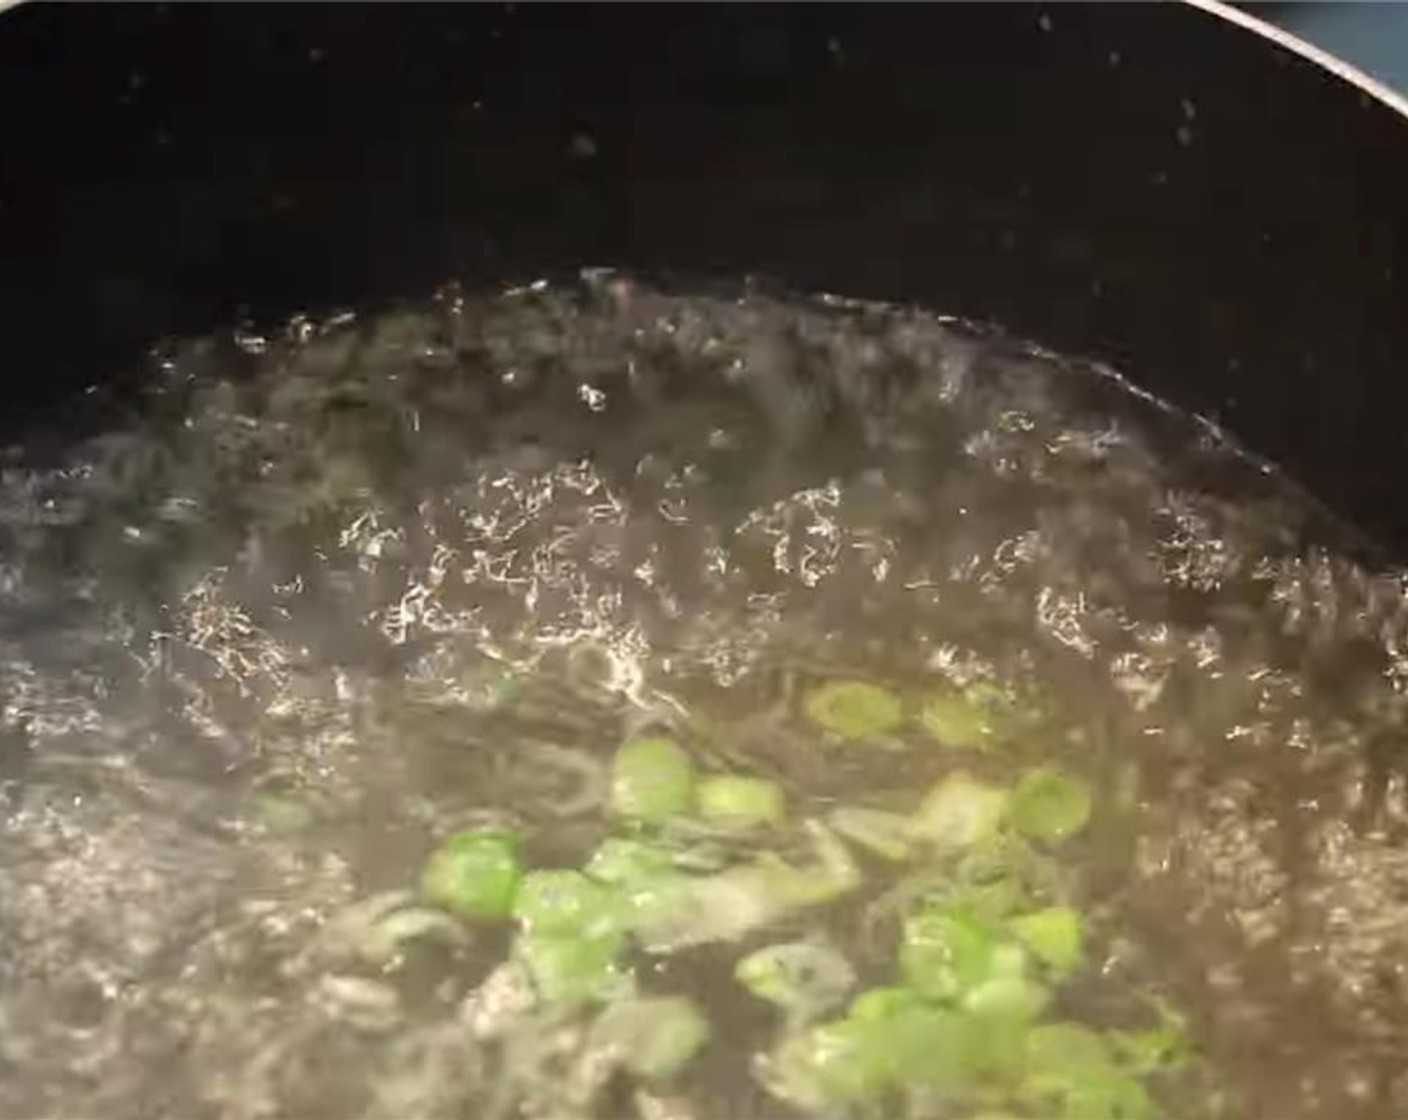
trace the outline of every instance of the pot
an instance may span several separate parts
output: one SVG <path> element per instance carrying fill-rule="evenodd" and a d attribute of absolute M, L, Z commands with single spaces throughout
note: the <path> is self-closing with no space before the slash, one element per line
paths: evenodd
<path fill-rule="evenodd" d="M 420 298 L 448 281 L 489 292 L 598 265 L 705 288 L 753 274 L 769 285 L 935 308 L 1108 364 L 1283 466 L 1362 536 L 1367 567 L 1291 542 L 1245 600 L 1209 599 L 1240 574 L 1186 494 L 1127 503 L 1178 522 L 1165 538 L 1089 534 L 1078 502 L 1049 567 L 1022 585 L 1043 532 L 935 520 L 937 502 L 904 507 L 940 574 L 992 557 L 982 594 L 1011 585 L 1013 632 L 950 611 L 923 571 L 858 595 L 838 577 L 838 618 L 858 602 L 891 628 L 869 646 L 943 679 L 946 691 L 913 704 L 860 677 L 805 691 L 835 669 L 828 646 L 791 665 L 741 751 L 770 776 L 742 784 L 771 826 L 798 797 L 847 799 L 854 771 L 807 751 L 821 725 L 831 746 L 915 733 L 911 711 L 932 715 L 940 745 L 985 743 L 1005 693 L 929 640 L 936 633 L 1022 655 L 1013 663 L 1091 703 L 1051 742 L 1126 766 L 1094 795 L 1039 770 L 999 791 L 958 772 L 905 815 L 861 805 L 902 849 L 944 836 L 946 799 L 977 798 L 979 827 L 1006 828 L 1025 787 L 1064 803 L 1066 819 L 1027 838 L 1055 846 L 1116 798 L 1141 831 L 1112 907 L 1141 921 L 1131 971 L 1160 972 L 1215 1029 L 1208 1048 L 1270 1114 L 1374 1120 L 1401 1113 L 1407 809 L 1401 735 L 1408 626 L 1401 581 L 1379 562 L 1408 548 L 1408 473 L 1397 469 L 1408 388 L 1408 116 L 1401 101 L 1340 65 L 1228 8 L 1197 5 L 572 7 L 23 7 L 0 18 L 0 334 L 8 363 L 0 435 L 59 458 L 145 388 L 153 339 L 198 336 L 263 324 Z M 503 467 L 510 532 L 552 529 L 534 486 L 539 413 L 477 407 L 520 386 L 517 368 L 437 383 L 429 332 L 391 314 L 340 353 L 353 375 L 324 396 L 267 375 L 270 443 L 244 442 L 238 378 L 204 387 L 202 445 L 170 457 L 116 434 L 98 450 L 132 475 L 6 472 L 1 526 L 24 563 L 0 555 L 0 892 L 22 900 L 0 919 L 0 1101 L 12 1112 L 174 1117 L 276 1115 L 283 1057 L 392 1091 L 402 1086 L 394 1026 L 404 991 L 380 980 L 405 935 L 475 957 L 414 1051 L 443 1089 L 463 1024 L 507 941 L 446 916 L 503 919 L 516 886 L 517 841 L 497 817 L 439 859 L 493 858 L 503 881 L 466 904 L 438 872 L 422 888 L 362 897 L 361 869 L 399 876 L 449 830 L 437 795 L 531 766 L 524 796 L 572 859 L 614 822 L 598 812 L 623 737 L 661 753 L 678 780 L 662 820 L 693 799 L 693 757 L 666 738 L 684 707 L 638 703 L 625 665 L 576 627 L 562 661 L 483 670 L 481 599 L 537 603 L 534 543 L 464 567 L 452 633 L 408 642 L 406 618 L 433 595 L 467 529 L 442 552 L 432 523 L 383 531 L 375 503 L 392 491 L 418 519 L 425 496 L 362 483 L 411 476 L 397 442 L 413 415 L 416 446 L 455 452 L 453 483 Z M 676 525 L 677 476 L 637 452 L 654 431 L 627 408 L 598 408 L 635 366 L 616 360 L 608 387 L 569 384 L 559 451 L 584 424 L 577 402 L 607 414 L 558 491 L 565 503 L 637 476 L 670 498 L 640 503 Z M 729 923 L 741 889 L 757 924 L 830 898 L 731 864 L 730 836 L 690 880 L 712 888 L 655 945 L 754 932 Z M 466 391 L 427 438 L 398 378 L 359 377 L 362 347 L 419 345 L 413 391 Z M 1104 540 L 1145 581 L 1147 617 L 1085 604 Z M 583 543 L 603 580 L 655 571 L 622 521 Z M 301 827 L 341 796 L 347 833 L 301 862 L 268 836 Z M 713 412 L 679 411 L 662 430 L 757 466 Z M 906 483 L 859 471 L 874 503 L 940 491 L 922 457 Z M 460 706 L 417 697 L 411 665 L 433 645 Z M 781 571 L 794 509 L 777 513 L 763 480 L 762 553 Z M 533 736 L 483 728 L 517 688 L 535 705 Z M 840 839 L 814 862 L 843 894 L 859 881 Z M 737 1077 L 713 1096 L 745 1115 L 765 1090 Z M 812 622 L 807 545 L 787 601 Z M 598 287 L 626 334 L 636 287 Z M 221 502 L 246 469 L 268 506 Z M 294 1093 L 291 1115 L 371 1115 L 335 1101 L 303 1106 Z M 240 876 L 253 849 L 265 891 L 248 906 Z M 318 518 L 350 495 L 366 506 L 349 525 Z M 888 572 L 892 542 L 879 531 L 861 542 Z M 1343 603 L 1367 603 L 1352 634 L 1334 628 Z M 976 675 L 990 707 L 952 709 Z M 546 736 L 565 709 L 575 751 Z M 527 1095 L 537 1066 L 504 1060 Z M 520 323 L 555 337 L 530 298 Z M 1024 1014 L 1042 1014 L 1046 993 L 1020 989 Z M 685 569 L 711 553 L 684 533 Z M 365 741 L 374 766 L 338 771 Z M 1149 716 L 1169 679 L 1171 720 Z M 1096 493 L 1095 468 L 1062 494 Z M 300 484 L 317 493 L 285 517 Z M 1002 513 L 996 488 L 973 504 Z"/>

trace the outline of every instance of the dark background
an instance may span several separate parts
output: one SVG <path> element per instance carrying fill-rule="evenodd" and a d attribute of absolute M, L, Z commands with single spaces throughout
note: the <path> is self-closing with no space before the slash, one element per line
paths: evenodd
<path fill-rule="evenodd" d="M 452 276 L 487 285 L 592 263 L 694 276 L 762 274 L 799 288 L 902 300 L 998 321 L 1048 344 L 1110 360 L 1156 391 L 1221 420 L 1352 518 L 1398 546 L 1408 545 L 1408 121 L 1307 62 L 1201 11 L 1176 5 L 688 6 L 24 6 L 0 16 L 0 435 L 71 423 L 74 394 L 90 383 L 121 384 L 152 337 L 313 309 L 423 295 Z"/>

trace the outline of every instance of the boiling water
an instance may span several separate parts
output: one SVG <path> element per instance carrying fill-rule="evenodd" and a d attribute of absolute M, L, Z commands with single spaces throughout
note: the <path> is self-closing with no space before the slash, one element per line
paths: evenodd
<path fill-rule="evenodd" d="M 1097 785 L 1097 825 L 1080 850 L 1089 900 L 1110 915 L 1097 938 L 1099 972 L 1147 987 L 1180 1008 L 1232 1115 L 1297 1120 L 1372 1120 L 1408 1115 L 1408 783 L 1401 740 L 1408 669 L 1408 601 L 1402 576 L 1368 571 L 1334 548 L 1337 533 L 1295 490 L 1203 426 L 1160 407 L 1103 372 L 928 313 L 841 302 L 673 296 L 597 274 L 581 285 L 439 301 L 366 319 L 298 320 L 270 339 L 245 333 L 170 347 L 138 412 L 45 470 L 12 456 L 0 487 L 0 1110 L 7 1120 L 221 1120 L 559 1115 L 527 1094 L 504 1096 L 505 1064 L 465 1026 L 465 1009 L 507 947 L 505 931 L 481 927 L 389 970 L 369 970 L 349 948 L 363 901 L 410 886 L 435 839 L 478 822 L 517 828 L 537 865 L 574 865 L 601 838 L 605 765 L 622 739 L 644 728 L 708 725 L 723 763 L 768 774 L 813 809 L 853 796 L 898 801 L 947 765 L 930 753 L 836 750 L 789 717 L 799 688 L 856 677 L 902 690 L 989 678 L 1040 685 L 1059 713 L 1035 756 L 1059 756 Z M 708 952 L 664 979 L 699 995 L 722 1028 L 698 1067 L 668 1093 L 600 1103 L 600 1114 L 714 1120 L 793 1115 L 746 1074 L 768 1028 Z M 1169 1115 L 1206 1116 L 1204 1099 L 1173 1087 Z"/>

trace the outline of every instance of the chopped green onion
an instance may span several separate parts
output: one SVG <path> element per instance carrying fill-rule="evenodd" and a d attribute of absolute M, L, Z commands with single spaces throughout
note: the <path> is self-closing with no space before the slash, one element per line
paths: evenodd
<path fill-rule="evenodd" d="M 1031 951 L 1034 956 L 1059 976 L 1065 976 L 1077 970 L 1084 961 L 1084 923 L 1077 912 L 1067 907 L 1051 907 L 1012 919 L 1009 923 L 1010 930 Z"/>
<path fill-rule="evenodd" d="M 696 795 L 698 812 L 707 821 L 730 828 L 744 829 L 779 824 L 785 819 L 785 800 L 782 790 L 776 783 L 760 778 L 730 775 L 718 775 L 705 778 L 699 782 Z"/>
<path fill-rule="evenodd" d="M 800 941 L 764 947 L 738 961 L 734 975 L 741 985 L 757 997 L 775 1004 L 796 1015 L 807 1016 L 823 1013 L 841 1002 L 855 983 L 855 973 L 849 962 L 837 950 L 813 941 Z"/>
<path fill-rule="evenodd" d="M 295 832 L 309 827 L 315 819 L 315 812 L 306 802 L 289 795 L 273 792 L 261 792 L 254 795 L 253 805 L 256 816 L 264 826 L 275 832 Z"/>
<path fill-rule="evenodd" d="M 901 702 L 892 693 L 871 684 L 853 681 L 825 684 L 807 695 L 802 706 L 808 718 L 824 729 L 848 740 L 863 740 L 882 736 L 896 729 L 904 721 Z"/>
<path fill-rule="evenodd" d="M 1008 809 L 1009 795 L 1007 791 L 987 784 L 962 771 L 956 771 L 930 790 L 911 821 L 910 830 L 916 836 L 944 848 L 964 848 L 995 837 L 1003 824 Z"/>
<path fill-rule="evenodd" d="M 909 985 L 927 997 L 938 1000 L 951 1000 L 992 976 L 996 943 L 991 933 L 969 914 L 961 910 L 933 906 L 905 920 L 899 956 L 901 974 Z"/>
<path fill-rule="evenodd" d="M 1031 1026 L 1030 1021 L 1020 1015 L 1008 1013 L 1007 1008 L 995 1009 L 990 1013 L 966 1014 L 961 1016 L 967 1059 L 972 1069 L 982 1078 L 1015 1081 L 1026 1066 L 1027 1038 Z M 1079 1120 L 1075 1116 L 1062 1120 Z"/>
<path fill-rule="evenodd" d="M 1062 1021 L 1035 1026 L 1027 1036 L 1027 1080 L 1034 1085 L 1062 1084 L 1074 1074 L 1104 1073 L 1114 1069 L 1113 1056 L 1104 1038 L 1097 1032 L 1075 1022 Z"/>
<path fill-rule="evenodd" d="M 962 1009 L 971 1015 L 994 1019 L 1026 1021 L 1035 1019 L 1045 1010 L 1050 1000 L 1049 992 L 1041 985 L 1021 975 L 1000 975 L 984 981 L 963 994 Z"/>
<path fill-rule="evenodd" d="M 517 893 L 512 912 L 530 933 L 594 938 L 620 932 L 627 925 L 627 903 L 618 890 L 589 878 L 580 872 L 569 870 L 533 871 L 525 876 Z"/>
<path fill-rule="evenodd" d="M 519 939 L 515 950 L 527 970 L 540 997 L 546 1002 L 554 1004 L 569 1004 L 612 997 L 624 991 L 629 982 L 627 975 L 620 970 L 617 959 L 624 945 L 624 935 L 618 933 L 595 936 L 576 936 L 569 934 L 530 934 Z"/>
<path fill-rule="evenodd" d="M 430 857 L 421 876 L 422 892 L 431 903 L 465 917 L 487 919 L 502 918 L 510 913 L 522 876 L 518 838 L 510 833 L 491 831 L 469 831 L 451 835 Z"/>
<path fill-rule="evenodd" d="M 883 1054 L 888 1077 L 897 1084 L 953 1091 L 963 1088 L 972 1078 L 970 1031 L 965 1019 L 953 1012 L 930 1004 L 914 991 L 902 988 L 880 988 L 865 993 L 853 1003 L 848 1019 L 865 1026 L 873 1045 Z"/>
<path fill-rule="evenodd" d="M 855 998 L 849 1012 L 849 1018 L 861 1022 L 880 1022 L 914 1008 L 931 1006 L 920 993 L 909 987 L 889 986 L 868 989 Z"/>
<path fill-rule="evenodd" d="M 979 682 L 961 691 L 947 691 L 933 695 L 925 700 L 918 716 L 919 723 L 932 737 L 945 746 L 981 751 L 989 749 L 999 736 L 1003 722 L 1011 718 L 1011 700 L 1002 690 L 990 684 Z"/>
<path fill-rule="evenodd" d="M 890 1060 L 870 1024 L 847 1019 L 820 1025 L 787 1037 L 766 1062 L 764 1078 L 768 1089 L 785 1101 L 805 1109 L 830 1109 L 874 1100 L 884 1093 L 890 1079 Z"/>
<path fill-rule="evenodd" d="M 1135 1077 L 1122 1069 L 1114 1049 L 1098 1033 L 1074 1022 L 1058 1022 L 1036 1026 L 1028 1033 L 1026 1062 L 1019 1091 L 1022 1098 L 1046 1108 L 1060 1107 L 1062 1116 L 1091 1117 L 1095 1120 L 1150 1120 L 1155 1114 L 1146 1090 Z"/>
<path fill-rule="evenodd" d="M 1092 798 L 1086 787 L 1052 770 L 1038 769 L 1025 774 L 1013 792 L 1011 800 L 1011 820 L 1017 830 L 1032 839 L 1052 843 L 1057 843 L 1078 834 L 1088 822 L 1092 807 Z"/>
<path fill-rule="evenodd" d="M 696 887 L 702 880 L 675 870 L 627 883 L 622 886 L 632 929 L 649 942 L 652 933 L 672 927 L 682 914 L 689 915 L 699 893 Z"/>
<path fill-rule="evenodd" d="M 674 860 L 670 851 L 657 843 L 625 837 L 609 837 L 601 844 L 584 869 L 586 874 L 604 883 L 627 886 L 675 872 Z"/>
<path fill-rule="evenodd" d="M 672 740 L 664 738 L 649 738 L 629 742 L 618 750 L 614 763 L 611 788 L 611 806 L 619 816 L 657 824 L 688 812 L 692 806 L 694 783 L 694 766 L 688 754 Z"/>
<path fill-rule="evenodd" d="M 1061 1096 L 1063 1110 L 1061 1115 L 1076 1120 L 1156 1120 L 1158 1113 L 1144 1085 L 1137 1078 L 1120 1074 L 1071 1079 Z"/>
<path fill-rule="evenodd" d="M 626 998 L 612 1003 L 601 1014 L 592 1028 L 592 1043 L 616 1054 L 623 1065 L 635 1076 L 650 1081 L 667 1080 L 681 1071 L 707 1043 L 710 1032 L 708 1022 L 692 1001 L 682 996 Z"/>

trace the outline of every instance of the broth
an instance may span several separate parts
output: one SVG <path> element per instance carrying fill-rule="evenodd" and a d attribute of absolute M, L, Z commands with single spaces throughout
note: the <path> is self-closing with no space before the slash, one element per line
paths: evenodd
<path fill-rule="evenodd" d="M 959 776 L 988 791 L 1019 791 L 1032 773 L 1061 773 L 1093 799 L 1088 826 L 1014 839 L 1035 907 L 1071 907 L 1086 929 L 1082 965 L 1044 981 L 1038 1022 L 1130 1033 L 1181 1021 L 1193 1056 L 1134 1076 L 1163 1116 L 1370 1120 L 1408 1115 L 1408 789 L 1401 738 L 1408 645 L 1403 575 L 1359 562 L 1343 530 L 1279 474 L 1105 370 L 919 310 L 760 293 L 672 294 L 605 272 L 474 298 L 451 291 L 424 305 L 170 345 L 138 410 L 48 467 L 13 453 L 0 492 L 0 1116 L 129 1119 L 629 1117 L 699 1120 L 842 1115 L 1096 1118 L 1095 1108 L 992 1071 L 921 1091 L 893 1072 L 881 1088 L 777 1084 L 784 1042 L 845 1021 L 864 991 L 903 984 L 905 932 L 953 879 L 952 819 L 925 835 L 925 792 Z M 554 1000 L 529 918 L 457 915 L 421 875 L 430 852 L 463 834 L 510 836 L 526 869 L 580 869 L 614 837 L 655 845 L 694 892 L 612 943 L 612 988 Z M 720 801 L 766 788 L 755 828 L 687 799 L 659 811 L 621 805 L 621 744 L 667 741 L 685 754 L 694 782 L 757 777 L 754 787 L 711 785 Z M 642 995 L 685 997 L 710 1034 L 671 1077 L 629 1067 L 659 1034 L 610 1009 Z M 773 1007 L 734 975 L 744 957 L 776 944 L 798 945 L 837 988 L 814 1006 Z M 759 895 L 729 870 L 785 867 Z M 834 840 L 855 868 L 827 877 Z M 857 819 L 886 834 L 857 841 Z"/>

